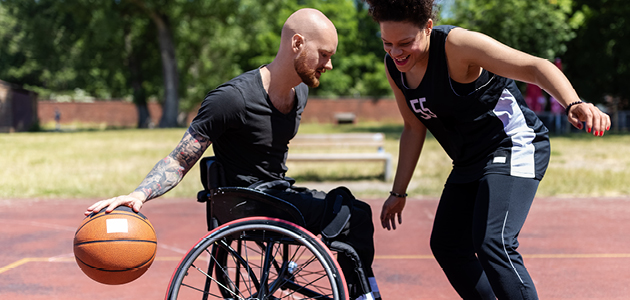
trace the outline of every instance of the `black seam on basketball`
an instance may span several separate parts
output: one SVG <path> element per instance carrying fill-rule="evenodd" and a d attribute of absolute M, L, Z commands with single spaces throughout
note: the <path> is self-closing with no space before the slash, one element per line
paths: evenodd
<path fill-rule="evenodd" d="M 145 240 L 125 239 L 120 239 L 116 240 L 106 240 L 90 241 L 86 242 L 76 243 L 75 246 L 78 246 L 88 244 L 99 243 L 118 242 L 145 242 L 150 243 L 157 244 L 157 241 Z"/>
<path fill-rule="evenodd" d="M 135 212 L 122 210 L 118 211 L 115 210 L 109 213 L 101 212 L 100 211 L 96 214 L 92 216 L 90 217 L 94 218 L 99 218 L 105 216 L 119 214 L 124 214 L 132 216 L 137 217 L 143 220 L 147 220 L 148 218 L 141 213 L 139 212 Z M 85 217 L 88 218 L 91 216 L 89 216 Z"/>
<path fill-rule="evenodd" d="M 97 219 L 103 217 L 114 215 L 127 215 L 132 217 L 137 218 L 145 222 L 146 223 L 147 218 L 139 215 L 139 213 L 134 213 L 126 211 L 114 211 L 110 213 L 104 213 L 102 214 L 100 213 L 94 216 L 93 215 L 93 219 Z"/>
<path fill-rule="evenodd" d="M 77 257 L 76 259 L 86 266 L 93 269 L 105 272 L 124 272 L 139 269 L 143 266 L 145 266 L 148 262 L 152 261 L 155 257 L 156 256 L 152 256 L 152 258 L 142 263 L 135 267 L 118 270 L 111 270 L 97 267 L 90 265 L 86 263 L 82 260 Z"/>

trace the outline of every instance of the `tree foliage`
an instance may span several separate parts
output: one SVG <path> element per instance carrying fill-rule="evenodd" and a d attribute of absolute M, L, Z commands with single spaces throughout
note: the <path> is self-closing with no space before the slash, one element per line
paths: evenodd
<path fill-rule="evenodd" d="M 570 18 L 572 0 L 454 0 L 453 17 L 445 21 L 474 31 L 478 31 L 488 35 L 507 45 L 533 55 L 549 59 L 563 55 L 567 48 L 565 44 L 575 36 L 574 29 L 579 26 L 579 19 Z"/>
<path fill-rule="evenodd" d="M 69 1 L 41 0 L 2 0 L 0 7 L 0 22 L 6 22 L 5 32 L 0 32 L 0 78 L 15 83 L 29 86 L 47 96 L 65 91 L 79 89 L 94 97 L 106 99 L 124 97 L 132 94 L 137 104 L 146 108 L 146 95 L 161 92 L 161 77 L 143 76 L 141 74 L 160 74 L 160 64 L 154 64 L 155 58 L 159 59 L 159 52 L 150 51 L 156 47 L 155 30 L 146 20 L 136 17 L 134 7 L 125 2 L 77 0 Z"/>
<path fill-rule="evenodd" d="M 207 92 L 241 73 L 272 61 L 279 46 L 281 28 L 285 19 L 298 8 L 307 7 L 319 8 L 334 22 L 339 34 L 339 46 L 333 60 L 333 69 L 322 76 L 320 88 L 310 90 L 312 96 L 339 97 L 379 97 L 392 95 L 383 68 L 383 52 L 378 26 L 368 15 L 365 4 L 358 0 L 102 0 L 0 0 L 0 79 L 38 90 L 44 97 L 78 89 L 96 98 L 131 98 L 147 117 L 146 102 L 152 98 L 164 103 L 170 115 L 164 126 L 172 126 L 178 110 L 190 111 L 200 103 Z M 628 95 L 629 86 L 623 84 L 628 75 L 629 60 L 626 56 L 628 24 L 624 21 L 629 9 L 623 0 L 453 0 L 453 6 L 449 8 L 449 18 L 441 21 L 485 33 L 510 46 L 538 56 L 550 59 L 563 55 L 567 73 L 577 86 L 578 91 L 588 97 L 599 97 L 603 94 Z"/>
<path fill-rule="evenodd" d="M 575 16 L 583 19 L 583 25 L 577 31 L 577 38 L 570 43 L 565 60 L 565 71 L 580 95 L 589 101 L 601 102 L 606 94 L 626 102 L 630 97 L 630 50 L 630 19 L 630 7 L 626 0 L 574 0 Z"/>
<path fill-rule="evenodd" d="M 630 97 L 630 85 L 626 84 L 630 78 L 630 52 L 626 50 L 630 45 L 630 23 L 628 19 L 630 8 L 625 0 L 454 0 L 454 5 L 451 10 L 453 16 L 445 22 L 482 32 L 510 46 L 537 56 L 549 59 L 562 58 L 563 70 L 581 97 L 593 102 L 600 103 L 604 101 L 604 96 L 608 95 L 622 102 Z"/>
<path fill-rule="evenodd" d="M 98 98 L 131 96 L 140 107 L 146 106 L 147 97 L 154 97 L 172 106 L 164 111 L 177 113 L 177 107 L 187 112 L 195 107 L 209 90 L 241 73 L 272 61 L 279 46 L 280 32 L 285 19 L 294 11 L 303 7 L 312 7 L 322 10 L 337 26 L 340 42 L 337 54 L 333 58 L 334 69 L 323 76 L 321 88 L 311 90 L 311 95 L 329 96 L 379 96 L 390 93 L 384 74 L 380 41 L 376 36 L 379 27 L 368 17 L 366 9 L 360 1 L 348 0 L 226 0 L 201 1 L 179 0 L 125 0 L 103 1 L 79 0 L 0 0 L 0 42 L 0 79 L 55 93 L 69 90 L 80 89 Z M 173 86 L 175 90 L 176 103 L 171 99 Z"/>

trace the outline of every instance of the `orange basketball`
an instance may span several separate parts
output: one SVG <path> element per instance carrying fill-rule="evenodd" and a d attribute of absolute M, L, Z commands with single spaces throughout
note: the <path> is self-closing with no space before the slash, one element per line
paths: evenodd
<path fill-rule="evenodd" d="M 114 285 L 127 283 L 136 279 L 145 273 L 155 258 L 157 243 L 156 235 L 153 227 L 149 221 L 143 214 L 134 212 L 130 207 L 120 206 L 110 213 L 104 213 L 104 209 L 100 212 L 86 217 L 75 233 L 74 242 L 74 252 L 77 263 L 83 272 L 92 279 L 101 283 Z"/>

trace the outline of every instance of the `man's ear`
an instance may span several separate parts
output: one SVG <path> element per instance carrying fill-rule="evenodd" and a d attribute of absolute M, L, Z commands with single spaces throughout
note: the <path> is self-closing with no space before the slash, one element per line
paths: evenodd
<path fill-rule="evenodd" d="M 302 35 L 298 34 L 294 34 L 292 38 L 292 48 L 294 52 L 298 52 L 303 48 L 304 44 L 304 38 Z"/>

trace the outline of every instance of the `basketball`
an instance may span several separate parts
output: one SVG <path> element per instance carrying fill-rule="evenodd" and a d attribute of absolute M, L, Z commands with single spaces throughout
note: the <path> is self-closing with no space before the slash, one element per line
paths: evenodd
<path fill-rule="evenodd" d="M 135 213 L 130 207 L 120 206 L 110 213 L 104 213 L 105 209 L 98 213 L 93 213 L 84 219 L 75 234 L 74 241 L 74 253 L 77 264 L 88 277 L 100 283 L 114 285 L 128 283 L 138 278 L 148 270 L 156 255 L 157 241 L 154 229 L 147 217 L 140 213 Z"/>

